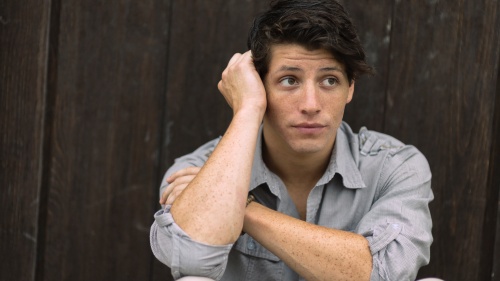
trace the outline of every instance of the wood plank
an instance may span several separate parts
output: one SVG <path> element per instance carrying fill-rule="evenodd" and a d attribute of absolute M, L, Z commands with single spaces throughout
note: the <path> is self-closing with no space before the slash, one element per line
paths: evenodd
<path fill-rule="evenodd" d="M 29 0 L 27 1 L 1 1 L 0 6 L 0 153 L 0 185 L 2 190 L 0 194 L 0 252 L 2 253 L 0 263 L 0 280 L 35 280 L 35 267 L 38 243 L 38 220 L 40 197 L 44 124 L 46 79 L 50 1 Z"/>
<path fill-rule="evenodd" d="M 494 106 L 491 101 L 495 99 L 495 86 L 498 57 L 499 34 L 496 28 L 499 22 L 496 1 L 489 0 L 473 1 L 411 1 L 396 1 L 391 47 L 390 79 L 387 100 L 386 132 L 418 147 L 428 158 L 433 174 L 433 186 L 435 201 L 430 205 L 433 216 L 435 242 L 431 251 L 431 264 L 420 272 L 420 277 L 433 275 L 448 280 L 479 280 L 483 226 L 486 204 L 488 162 L 492 138 L 492 126 Z"/>
<path fill-rule="evenodd" d="M 269 6 L 267 1 L 211 0 L 195 0 L 193 1 L 174 1 L 173 4 L 168 64 L 167 89 L 167 112 L 164 135 L 165 140 L 161 166 L 164 172 L 172 164 L 175 158 L 192 151 L 202 144 L 223 134 L 229 123 L 233 113 L 216 87 L 222 72 L 232 55 L 237 52 L 243 52 L 247 50 L 246 43 L 248 30 L 255 15 Z M 155 260 L 154 273 L 154 280 L 163 280 L 170 272 L 166 266 Z"/>
<path fill-rule="evenodd" d="M 351 126 L 354 131 L 358 131 L 363 125 L 369 129 L 383 132 L 384 126 L 385 95 L 386 94 L 390 45 L 391 37 L 391 29 L 393 1 L 387 0 L 382 1 L 370 0 L 363 0 L 361 1 L 343 1 L 344 6 L 352 18 L 365 51 L 368 63 L 374 67 L 376 72 L 375 76 L 365 76 L 356 81 L 354 98 L 351 103 L 347 105 L 344 117 L 344 120 Z"/>
<path fill-rule="evenodd" d="M 480 279 L 485 280 L 498 281 L 500 280 L 500 171 L 500 92 L 500 59 L 497 68 L 496 92 L 495 105 L 495 118 L 493 132 L 494 132 L 490 162 L 489 179 L 489 189 L 490 187 L 489 201 L 492 205 L 491 211 L 492 215 L 484 223 L 485 227 L 492 226 L 491 232 L 493 241 L 489 243 L 492 240 L 484 241 L 487 243 L 483 243 L 483 248 L 485 252 L 490 253 L 492 257 L 491 266 L 483 270 L 485 277 Z M 487 260 L 482 263 L 487 264 Z"/>
<path fill-rule="evenodd" d="M 493 249 L 494 249 L 493 254 L 493 263 L 491 275 L 491 281 L 496 281 L 500 280 L 500 195 L 497 201 L 497 211 L 496 228 L 495 243 Z M 500 188 L 500 186 L 497 185 L 497 188 Z"/>
<path fill-rule="evenodd" d="M 224 133 L 233 113 L 216 87 L 222 72 L 232 55 L 236 52 L 246 52 L 246 45 L 247 33 L 254 15 L 267 5 L 261 1 L 224 1 L 220 0 L 208 1 L 195 1 L 175 2 L 173 12 L 171 41 L 169 51 L 167 102 L 168 109 L 167 114 L 168 129 L 166 133 L 168 139 L 167 152 L 172 151 L 177 156 L 191 151 L 199 145 Z M 173 159 L 174 155 L 167 155 L 167 167 Z"/>
<path fill-rule="evenodd" d="M 149 244 L 149 228 L 153 220 L 153 202 L 157 196 L 159 147 L 165 88 L 164 84 L 168 23 L 169 1 L 123 1 L 70 0 L 61 2 L 58 50 L 55 70 L 57 70 L 51 143 L 52 148 L 48 200 L 46 245 L 44 255 L 44 280 L 146 280 L 150 279 L 152 255 Z"/>

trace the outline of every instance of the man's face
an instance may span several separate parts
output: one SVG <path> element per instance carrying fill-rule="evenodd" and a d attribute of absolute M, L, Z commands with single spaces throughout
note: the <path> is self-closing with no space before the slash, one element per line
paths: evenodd
<path fill-rule="evenodd" d="M 272 45 L 268 74 L 265 76 L 264 83 L 267 94 L 267 107 L 264 119 L 264 135 L 266 146 L 270 149 L 298 155 L 321 153 L 329 153 L 333 147 L 337 130 L 341 123 L 346 104 L 351 101 L 354 89 L 354 82 L 350 85 L 343 65 L 336 60 L 328 51 L 320 49 L 310 51 L 299 45 L 294 44 Z"/>

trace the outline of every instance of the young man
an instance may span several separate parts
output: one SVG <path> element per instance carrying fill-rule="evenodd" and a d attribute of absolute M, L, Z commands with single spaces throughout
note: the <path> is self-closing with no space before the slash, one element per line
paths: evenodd
<path fill-rule="evenodd" d="M 249 52 L 232 56 L 217 86 L 233 110 L 234 116 L 224 136 L 208 143 L 192 153 L 178 159 L 168 171 L 160 191 L 163 208 L 155 214 L 155 221 L 151 230 L 151 246 L 156 257 L 171 268 L 175 279 L 185 276 L 201 276 L 221 280 L 414 280 L 419 268 L 428 263 L 432 224 L 428 206 L 433 197 L 430 186 L 431 174 L 425 157 L 414 147 L 405 145 L 391 137 L 363 129 L 356 135 L 342 119 L 345 106 L 352 100 L 356 78 L 371 71 L 365 60 L 364 52 L 350 20 L 343 7 L 333 0 L 283 0 L 274 2 L 270 10 L 256 18 L 249 36 Z"/>

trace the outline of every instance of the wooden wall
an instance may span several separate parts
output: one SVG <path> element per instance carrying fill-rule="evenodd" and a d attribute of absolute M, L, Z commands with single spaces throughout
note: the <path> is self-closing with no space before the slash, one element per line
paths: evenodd
<path fill-rule="evenodd" d="M 156 210 L 159 184 L 163 173 L 176 157 L 223 133 L 232 113 L 215 87 L 232 53 L 245 51 L 247 30 L 254 15 L 267 7 L 267 1 L 215 0 L 147 0 L 143 1 L 51 0 L 3 0 L 0 4 L 0 264 L 0 280 L 170 280 L 169 271 L 152 256 L 149 246 L 149 228 Z M 417 147 L 428 157 L 433 173 L 434 201 L 431 206 L 434 224 L 431 263 L 420 271 L 419 277 L 436 276 L 447 280 L 466 281 L 500 281 L 500 85 L 500 3 L 495 0 L 406 0 L 345 0 L 345 5 L 357 26 L 371 63 L 377 68 L 377 76 L 357 80 L 355 98 L 347 109 L 345 118 L 355 130 L 363 126 L 390 134 Z"/>

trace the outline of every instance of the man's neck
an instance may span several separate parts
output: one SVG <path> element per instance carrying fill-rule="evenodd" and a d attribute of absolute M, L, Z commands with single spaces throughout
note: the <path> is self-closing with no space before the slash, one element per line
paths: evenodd
<path fill-rule="evenodd" d="M 308 187 L 312 188 L 323 175 L 330 161 L 334 143 L 331 148 L 327 150 L 315 153 L 305 154 L 291 152 L 285 147 L 273 147 L 266 144 L 264 138 L 262 146 L 263 159 L 268 168 L 273 172 L 278 175 L 288 188 L 299 187 Z"/>

